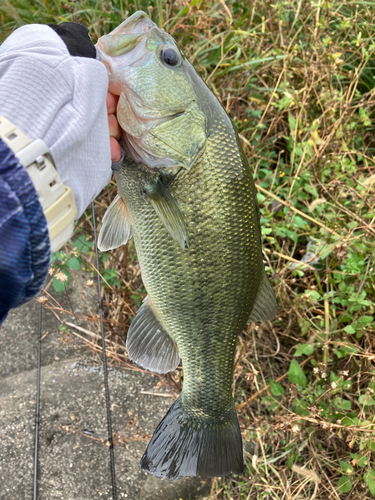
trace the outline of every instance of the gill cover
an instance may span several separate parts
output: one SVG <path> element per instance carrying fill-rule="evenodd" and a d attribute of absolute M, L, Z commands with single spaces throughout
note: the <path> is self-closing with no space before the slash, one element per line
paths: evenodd
<path fill-rule="evenodd" d="M 120 96 L 117 111 L 117 117 L 123 132 L 123 144 L 128 153 L 135 161 L 143 163 L 149 168 L 168 167 L 182 167 L 190 169 L 204 149 L 206 142 L 206 117 L 200 108 L 187 68 L 187 64 L 171 36 L 162 31 L 140 10 L 126 20 L 111 33 L 100 38 L 97 44 L 97 48 L 100 58 L 107 68 L 109 77 L 109 91 Z"/>

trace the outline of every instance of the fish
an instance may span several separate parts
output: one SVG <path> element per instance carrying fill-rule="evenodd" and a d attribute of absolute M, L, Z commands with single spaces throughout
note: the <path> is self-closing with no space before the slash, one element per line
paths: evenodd
<path fill-rule="evenodd" d="M 249 165 L 234 126 L 221 104 L 179 49 L 174 39 L 152 22 L 144 12 L 138 11 L 107 35 L 102 36 L 96 45 L 100 60 L 108 67 L 109 91 L 119 96 L 117 118 L 122 129 L 123 163 L 115 175 L 119 192 L 103 217 L 98 246 L 104 252 L 126 244 L 133 236 L 147 295 L 129 328 L 126 346 L 130 359 L 145 369 L 159 374 L 174 371 L 181 361 L 184 375 L 182 392 L 157 427 L 141 460 L 141 468 L 155 476 L 172 480 L 187 476 L 214 477 L 242 473 L 244 468 L 242 439 L 233 396 L 233 376 L 237 338 L 247 323 L 271 320 L 277 313 L 277 301 L 263 264 L 260 219 L 255 186 Z"/>

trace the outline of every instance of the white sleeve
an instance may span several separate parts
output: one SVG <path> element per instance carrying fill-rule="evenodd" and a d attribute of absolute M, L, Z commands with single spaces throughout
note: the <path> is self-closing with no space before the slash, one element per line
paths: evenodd
<path fill-rule="evenodd" d="M 64 42 L 52 29 L 45 25 L 26 25 L 16 30 L 0 47 L 0 115 L 5 116 L 33 140 L 40 138 L 47 144 L 54 159 L 58 172 L 64 183 L 72 189 L 76 203 L 79 217 L 88 205 L 111 179 L 111 157 L 106 102 L 108 83 L 107 71 L 103 64 L 95 59 L 71 56 Z"/>

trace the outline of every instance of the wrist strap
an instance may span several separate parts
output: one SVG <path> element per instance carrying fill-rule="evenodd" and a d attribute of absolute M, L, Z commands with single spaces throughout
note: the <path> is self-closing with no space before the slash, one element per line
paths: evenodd
<path fill-rule="evenodd" d="M 54 252 L 61 248 L 63 244 L 67 242 L 73 233 L 74 225 L 74 221 L 77 211 L 72 191 L 69 187 L 63 185 L 62 181 L 56 170 L 52 157 L 46 144 L 40 139 L 32 141 L 19 129 L 7 119 L 0 115 L 0 137 L 13 152 L 20 162 L 26 169 L 34 185 L 47 220 L 52 252 Z"/>

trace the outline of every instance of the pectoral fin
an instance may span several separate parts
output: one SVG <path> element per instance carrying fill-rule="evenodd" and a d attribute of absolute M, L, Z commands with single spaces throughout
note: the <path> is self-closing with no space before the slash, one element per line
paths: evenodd
<path fill-rule="evenodd" d="M 181 212 L 175 200 L 169 191 L 159 179 L 156 184 L 150 185 L 145 187 L 145 191 L 151 204 L 162 221 L 167 230 L 170 234 L 178 243 L 183 251 L 185 248 L 185 244 L 188 248 L 189 244 L 187 229 Z"/>
<path fill-rule="evenodd" d="M 151 308 L 147 296 L 136 315 L 129 329 L 126 344 L 127 351 L 130 359 L 142 367 L 153 372 L 164 374 L 174 370 L 179 364 L 180 358 L 177 346 L 173 340 L 163 328 Z"/>
<path fill-rule="evenodd" d="M 125 244 L 132 236 L 132 229 L 130 217 L 125 203 L 121 197 L 117 195 L 107 210 L 104 216 L 101 229 L 98 240 L 98 247 L 101 251 L 105 251 L 113 249 Z"/>
<path fill-rule="evenodd" d="M 256 299 L 251 313 L 248 322 L 255 322 L 271 320 L 276 316 L 278 309 L 276 298 L 270 282 L 264 270 L 262 274 L 261 282 L 258 291 Z"/>

